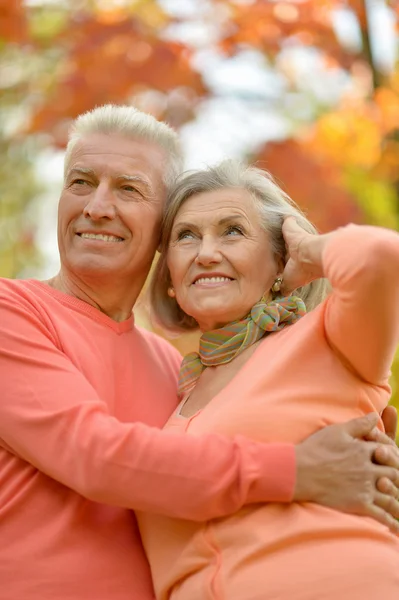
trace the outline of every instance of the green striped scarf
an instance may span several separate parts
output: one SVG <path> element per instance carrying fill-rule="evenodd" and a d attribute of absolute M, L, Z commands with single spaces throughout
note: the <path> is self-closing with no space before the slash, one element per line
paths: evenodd
<path fill-rule="evenodd" d="M 181 397 L 185 396 L 195 384 L 202 372 L 207 367 L 228 363 L 247 348 L 269 333 L 277 331 L 296 322 L 306 313 L 305 305 L 300 298 L 293 296 L 277 298 L 267 304 L 263 298 L 255 305 L 244 319 L 233 322 L 221 328 L 206 332 L 200 337 L 199 353 L 195 352 L 188 354 L 184 359 L 181 366 L 179 375 L 178 392 Z"/>

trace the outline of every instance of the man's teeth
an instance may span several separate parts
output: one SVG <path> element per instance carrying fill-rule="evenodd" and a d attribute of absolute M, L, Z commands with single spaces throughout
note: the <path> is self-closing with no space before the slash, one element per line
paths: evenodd
<path fill-rule="evenodd" d="M 81 232 L 80 237 L 88 239 L 96 239 L 108 242 L 116 242 L 123 241 L 122 238 L 115 236 L 102 234 L 86 233 L 82 233 Z"/>
<path fill-rule="evenodd" d="M 203 283 L 207 283 L 211 282 L 212 283 L 227 282 L 231 281 L 231 279 L 226 277 L 204 277 L 195 281 L 195 284 Z"/>

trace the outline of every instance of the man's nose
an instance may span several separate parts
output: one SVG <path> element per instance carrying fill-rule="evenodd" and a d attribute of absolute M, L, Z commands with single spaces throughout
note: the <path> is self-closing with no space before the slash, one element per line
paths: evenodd
<path fill-rule="evenodd" d="M 83 211 L 84 216 L 94 221 L 97 221 L 103 219 L 107 219 L 111 220 L 115 218 L 116 214 L 116 210 L 112 191 L 109 186 L 100 184 L 93 190 Z"/>
<path fill-rule="evenodd" d="M 218 242 L 215 238 L 208 236 L 204 236 L 202 239 L 198 249 L 198 252 L 195 260 L 198 265 L 208 266 L 208 265 L 220 263 L 222 259 L 222 254 L 221 254 Z"/>

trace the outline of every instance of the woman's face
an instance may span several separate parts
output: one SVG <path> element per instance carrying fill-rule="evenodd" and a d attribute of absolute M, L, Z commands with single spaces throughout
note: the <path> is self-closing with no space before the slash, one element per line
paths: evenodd
<path fill-rule="evenodd" d="M 251 308 L 264 294 L 268 293 L 278 273 L 278 265 L 272 251 L 268 233 L 261 227 L 259 213 L 251 196 L 247 190 L 236 188 L 226 188 L 215 191 L 203 192 L 191 197 L 183 204 L 174 221 L 167 253 L 167 263 L 178 303 L 184 312 L 193 317 L 198 323 L 202 331 L 218 328 L 232 321 L 240 319 L 247 315 Z"/>

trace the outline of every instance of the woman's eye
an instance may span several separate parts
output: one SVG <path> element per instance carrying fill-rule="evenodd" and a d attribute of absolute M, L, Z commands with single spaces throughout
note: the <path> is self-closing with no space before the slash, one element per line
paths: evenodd
<path fill-rule="evenodd" d="M 194 238 L 194 234 L 190 231 L 188 230 L 184 230 L 186 231 L 179 232 L 177 235 L 177 240 L 180 241 Z"/>
<path fill-rule="evenodd" d="M 226 231 L 226 235 L 234 235 L 232 236 L 241 235 L 243 233 L 241 228 L 237 226 L 229 226 Z"/>

